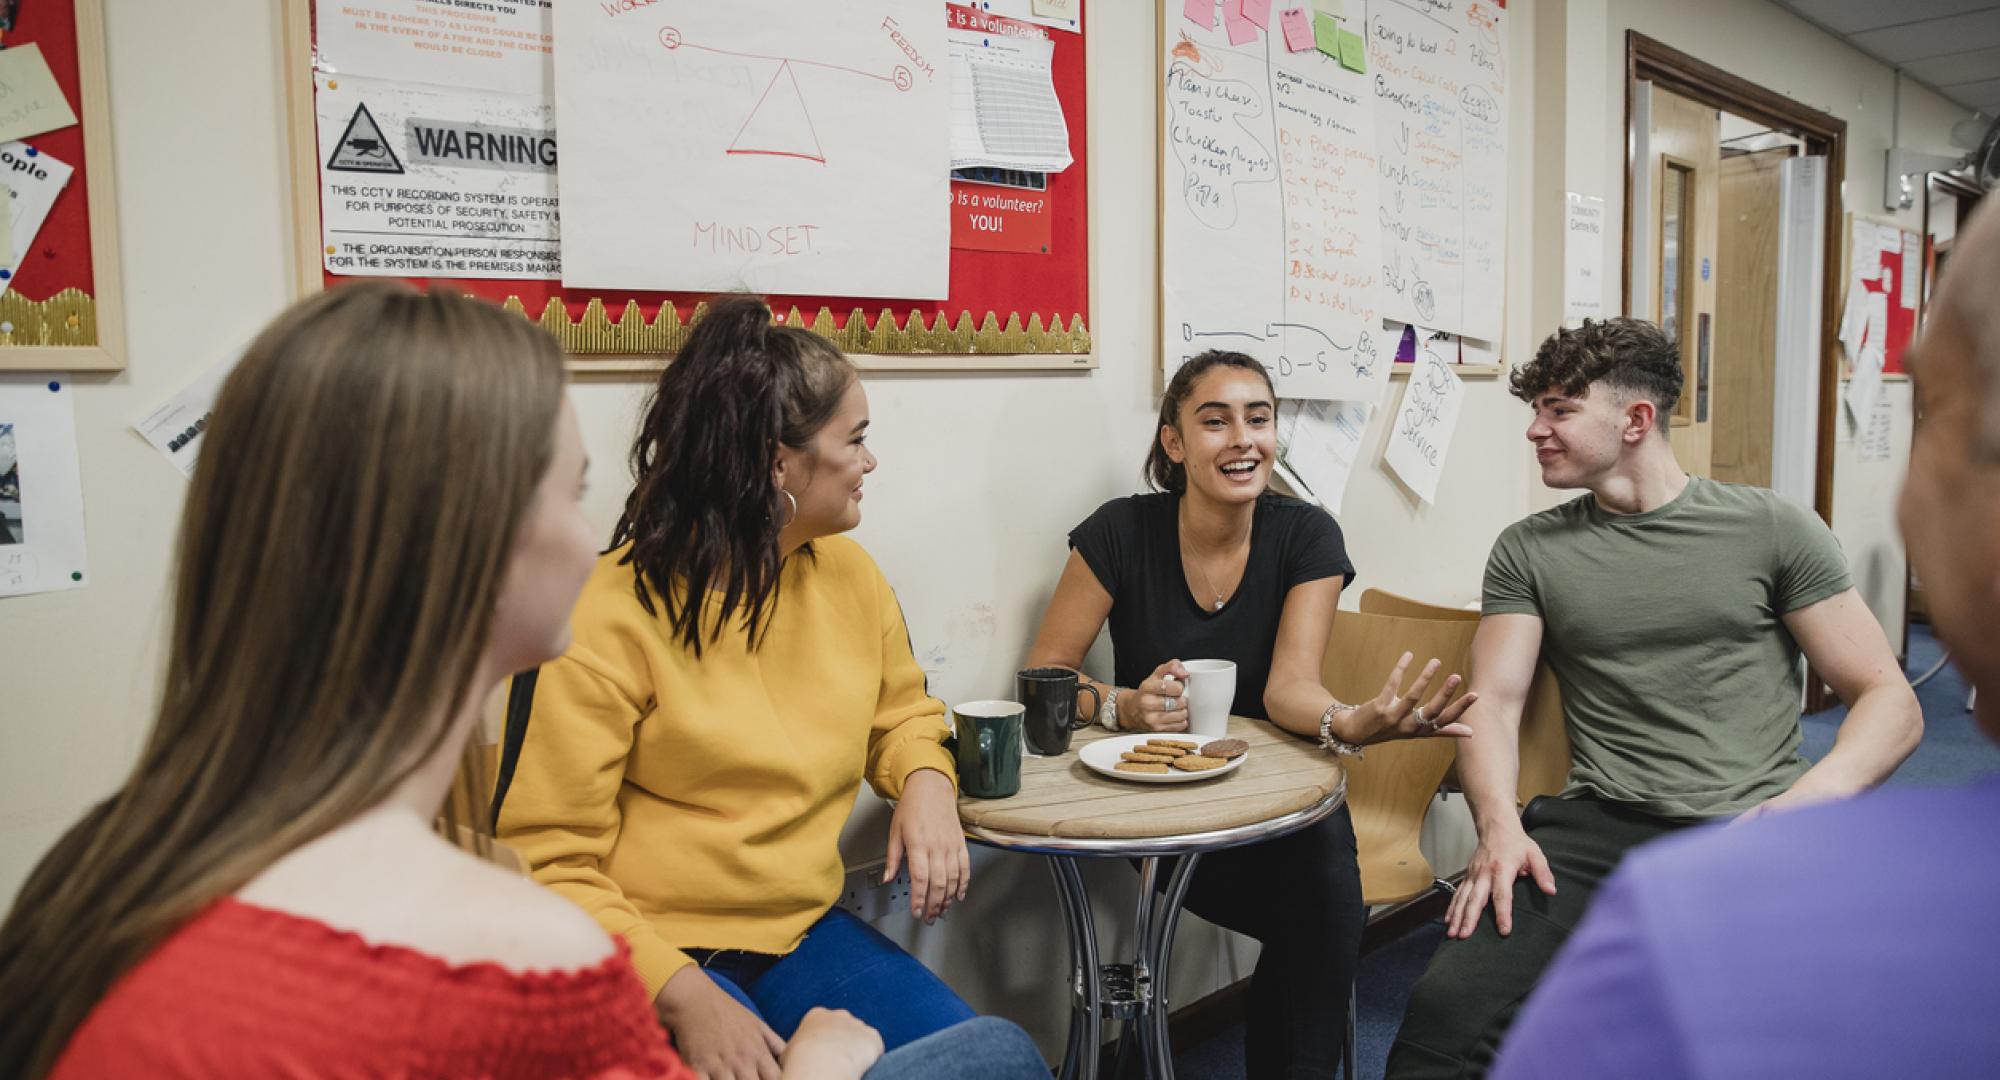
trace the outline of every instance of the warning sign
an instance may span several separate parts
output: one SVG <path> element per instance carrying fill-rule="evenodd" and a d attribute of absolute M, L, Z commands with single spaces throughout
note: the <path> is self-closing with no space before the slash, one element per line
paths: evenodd
<path fill-rule="evenodd" d="M 553 109 L 545 98 L 413 86 L 347 75 L 318 77 L 317 105 L 322 158 L 321 193 L 324 266 L 332 273 L 357 276 L 420 276 L 503 279 L 559 279 L 561 271 Z"/>
<path fill-rule="evenodd" d="M 332 155 L 326 162 L 326 169 L 337 171 L 402 174 L 404 170 L 400 161 L 385 139 L 365 104 L 357 105 Z"/>

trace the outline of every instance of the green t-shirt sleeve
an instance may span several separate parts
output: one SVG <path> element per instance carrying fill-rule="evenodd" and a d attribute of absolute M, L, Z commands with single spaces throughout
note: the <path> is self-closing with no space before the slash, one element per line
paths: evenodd
<path fill-rule="evenodd" d="M 1509 614 L 1541 615 L 1541 609 L 1521 530 L 1518 525 L 1505 530 L 1494 544 L 1484 574 L 1481 598 L 1482 615 Z"/>
<path fill-rule="evenodd" d="M 1773 533 L 1776 543 L 1777 566 L 1774 580 L 1776 605 L 1779 614 L 1788 614 L 1848 590 L 1853 584 L 1847 561 L 1834 534 L 1818 516 L 1808 509 L 1786 499 L 1773 497 Z"/>

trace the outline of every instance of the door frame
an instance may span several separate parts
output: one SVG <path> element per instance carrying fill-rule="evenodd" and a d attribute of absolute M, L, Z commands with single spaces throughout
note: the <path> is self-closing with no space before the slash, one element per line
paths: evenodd
<path fill-rule="evenodd" d="M 1837 340 L 1841 277 L 1836 245 L 1841 235 L 1842 213 L 1838 194 L 1844 177 L 1845 121 L 1734 75 L 1636 31 L 1627 30 L 1625 116 L 1625 223 L 1623 240 L 1622 311 L 1632 311 L 1631 275 L 1636 219 L 1632 211 L 1636 168 L 1630 134 L 1638 83 L 1643 80 L 1678 95 L 1731 113 L 1804 140 L 1804 155 L 1826 158 L 1827 180 L 1824 214 L 1828 257 L 1823 260 L 1821 350 L 1813 509 L 1830 525 L 1833 516 L 1834 436 L 1839 390 Z"/>
<path fill-rule="evenodd" d="M 1814 509 L 1826 524 L 1832 525 L 1835 433 L 1839 391 L 1838 325 L 1840 312 L 1843 216 L 1840 194 L 1844 177 L 1846 121 L 1725 71 L 1635 30 L 1626 31 L 1624 231 L 1622 257 L 1622 311 L 1632 311 L 1632 266 L 1636 221 L 1632 208 L 1635 192 L 1635 141 L 1630 137 L 1639 82 L 1643 80 L 1675 94 L 1800 138 L 1805 143 L 1804 156 L 1824 156 L 1827 175 L 1823 225 L 1827 242 L 1822 269 L 1821 353 L 1815 453 Z M 1828 707 L 1832 698 L 1820 677 L 1808 665 L 1805 710 L 1810 714 Z"/>

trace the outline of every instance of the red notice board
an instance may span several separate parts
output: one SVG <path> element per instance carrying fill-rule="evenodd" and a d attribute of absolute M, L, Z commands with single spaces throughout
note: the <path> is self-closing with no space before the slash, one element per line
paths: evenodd
<path fill-rule="evenodd" d="M 0 298 L 0 370 L 122 370 L 124 358 L 106 81 L 102 0 L 25 0 L 16 7 L 16 26 L 4 37 L 7 48 L 38 47 L 79 123 L 26 138 L 24 150 L 0 154 L 0 183 L 15 188 L 33 181 L 28 174 L 50 175 L 43 163 L 50 158 L 74 170 L 58 192 L 31 244 L 21 250 L 19 264 L 8 270 L 7 290 Z"/>
<path fill-rule="evenodd" d="M 932 370 L 997 368 L 1081 370 L 1095 366 L 1089 327 L 1089 268 L 1084 39 L 1082 34 L 1054 30 L 1053 83 L 1068 127 L 1073 165 L 1049 178 L 1045 194 L 1048 252 L 960 247 L 953 238 L 947 299 L 930 300 L 771 295 L 768 300 L 780 319 L 797 321 L 830 336 L 863 367 Z M 648 369 L 677 349 L 706 294 L 567 288 L 558 281 L 410 278 L 421 287 L 446 286 L 519 308 L 557 336 L 580 370 L 610 372 Z M 297 175 L 294 199 L 302 287 L 332 287 L 351 278 L 326 271 L 321 260 L 320 168 L 315 131 L 312 28 L 314 0 L 285 0 L 292 143 Z"/>

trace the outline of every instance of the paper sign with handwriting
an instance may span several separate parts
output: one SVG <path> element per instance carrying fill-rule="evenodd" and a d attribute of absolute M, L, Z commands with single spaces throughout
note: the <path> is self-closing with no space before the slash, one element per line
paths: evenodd
<path fill-rule="evenodd" d="M 55 79 L 38 45 L 29 43 L 0 51 L 0 141 L 19 140 L 76 124 L 76 117 Z"/>
<path fill-rule="evenodd" d="M 1384 453 L 1384 461 L 1407 486 L 1427 503 L 1435 504 L 1439 480 L 1464 400 L 1464 385 L 1441 350 L 1428 345 L 1420 349 Z"/>
<path fill-rule="evenodd" d="M 837 4 L 802 4 L 770 0 L 657 0 L 638 12 L 603 3 L 556 4 L 556 110 L 562 118 L 563 283 L 590 288 L 705 291 L 735 290 L 815 296 L 939 299 L 947 295 L 950 232 L 951 82 L 944 14 L 932 0 L 850 0 Z"/>
<path fill-rule="evenodd" d="M 1488 340 L 1502 337 L 1506 227 L 1506 111 L 1508 72 L 1504 9 L 1490 0 L 1427 0 L 1422 6 L 1387 2 L 1368 5 L 1366 60 L 1372 74 L 1383 191 L 1383 313 L 1387 317 Z"/>
<path fill-rule="evenodd" d="M 1177 23 L 1162 61 L 1162 276 L 1163 362 L 1169 373 L 1188 357 L 1215 348 L 1244 351 L 1268 364 L 1282 397 L 1376 401 L 1390 369 L 1376 305 L 1376 276 L 1381 260 L 1374 209 L 1378 184 L 1372 94 L 1366 79 L 1313 52 L 1232 48 L 1215 32 Z"/>

